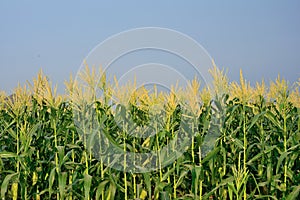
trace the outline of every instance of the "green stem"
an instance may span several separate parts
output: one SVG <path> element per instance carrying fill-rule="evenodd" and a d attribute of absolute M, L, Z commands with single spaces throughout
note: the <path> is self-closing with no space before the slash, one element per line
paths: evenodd
<path fill-rule="evenodd" d="M 174 187 L 173 185 L 174 191 L 173 198 L 176 199 L 177 197 L 177 190 L 176 175 L 176 170 L 174 170 L 174 182 L 173 180 Z M 174 169 L 176 167 L 176 163 L 174 161 L 173 165 Z"/>
<path fill-rule="evenodd" d="M 245 106 L 243 103 L 243 127 L 244 143 L 244 147 L 243 152 L 244 156 L 243 167 L 243 172 L 246 173 L 247 168 L 246 163 L 247 159 L 246 155 L 247 143 L 246 122 L 246 115 Z M 248 199 L 247 198 L 246 188 L 245 186 L 244 193 L 244 200 Z M 244 184 L 246 184 L 245 182 Z"/>
<path fill-rule="evenodd" d="M 104 169 L 102 156 L 100 156 L 100 169 L 101 173 L 100 171 L 101 180 L 104 180 Z M 105 199 L 104 195 L 104 191 L 102 191 L 101 194 L 101 199 L 103 200 Z M 100 143 L 100 154 L 102 154 L 102 146 L 101 142 Z M 103 141 L 102 140 L 100 131 L 99 133 L 99 139 L 99 141 Z"/>
<path fill-rule="evenodd" d="M 162 171 L 161 161 L 160 154 L 160 145 L 159 143 L 157 131 L 158 131 L 157 129 L 157 125 L 155 126 L 156 140 L 157 146 L 157 150 L 158 156 L 157 154 L 158 158 L 158 163 L 159 169 L 160 179 L 161 183 L 163 178 Z"/>
<path fill-rule="evenodd" d="M 191 154 L 192 152 L 192 163 L 195 164 L 195 160 L 194 149 L 194 133 L 192 136 L 192 145 L 191 149 L 192 147 L 191 152 L 192 150 Z M 194 131 L 194 123 L 192 123 L 192 131 Z"/>
<path fill-rule="evenodd" d="M 124 182 L 125 196 L 125 200 L 128 200 L 128 196 L 127 192 L 128 194 L 127 181 L 127 175 L 126 170 L 127 166 L 126 161 L 126 141 L 127 125 L 126 128 L 124 123 L 125 130 L 123 134 L 123 140 L 124 144 L 123 144 L 124 160 Z"/>
<path fill-rule="evenodd" d="M 286 154 L 287 150 L 287 123 L 286 114 L 286 110 L 285 105 L 286 105 L 284 102 L 283 121 L 284 125 L 283 127 L 284 131 L 283 129 L 284 133 L 284 151 Z M 284 189 L 286 192 L 287 182 L 287 158 L 285 159 L 284 168 Z"/>
<path fill-rule="evenodd" d="M 137 198 L 137 194 L 136 181 L 136 174 L 133 174 L 133 181 L 134 195 L 135 200 Z M 134 166 L 136 165 L 135 156 L 135 147 L 136 149 L 135 144 L 136 142 L 134 137 L 133 142 L 133 149 L 134 153 L 133 151 L 134 157 L 134 162 L 133 160 Z"/>
<path fill-rule="evenodd" d="M 201 175 L 201 171 L 200 173 L 200 177 L 199 178 L 200 182 L 199 187 L 199 199 L 202 200 L 202 188 L 203 190 L 202 185 L 203 181 Z M 201 148 L 199 144 L 199 146 L 199 166 L 202 167 L 202 161 Z M 196 193 L 195 195 L 197 195 Z"/>
<path fill-rule="evenodd" d="M 134 194 L 134 198 L 137 199 L 137 194 L 136 181 L 136 174 L 133 174 L 133 180 Z"/>

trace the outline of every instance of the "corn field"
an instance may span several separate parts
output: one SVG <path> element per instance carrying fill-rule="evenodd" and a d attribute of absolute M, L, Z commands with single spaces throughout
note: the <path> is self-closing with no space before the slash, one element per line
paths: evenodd
<path fill-rule="evenodd" d="M 87 84 L 83 86 L 72 78 L 65 84 L 67 89 L 64 95 L 56 95 L 56 89 L 42 72 L 30 83 L 16 88 L 13 95 L 9 97 L 4 92 L 0 93 L 0 173 L 1 199 L 102 199 L 211 199 L 299 199 L 300 183 L 300 81 L 292 84 L 279 77 L 267 85 L 263 82 L 252 85 L 244 79 L 241 71 L 239 82 L 229 82 L 225 72 L 215 68 L 210 71 L 214 81 L 213 89 L 200 89 L 200 81 L 190 80 L 189 87 L 183 88 L 172 87 L 171 92 L 150 91 L 144 87 L 134 91 L 134 82 L 124 86 L 118 85 L 116 79 L 113 83 L 99 70 L 87 68 L 78 76 Z M 99 154 L 110 149 L 102 149 L 101 144 L 108 140 L 125 152 L 141 152 L 158 151 L 176 139 L 184 140 L 192 130 L 191 144 L 185 148 L 183 154 L 171 163 L 163 164 L 169 155 L 160 155 L 157 169 L 141 173 L 129 170 L 130 167 L 125 158 L 113 157 L 109 160 L 104 160 L 88 147 L 95 137 L 104 133 L 107 138 L 102 140 L 97 148 Z M 130 126 L 126 126 L 128 130 L 121 129 L 115 119 L 123 119 L 132 116 L 134 122 L 140 126 L 147 126 L 156 134 L 140 137 L 130 134 Z M 91 135 L 87 128 L 78 127 L 85 117 L 85 107 L 93 108 L 95 120 L 102 126 Z M 155 104 L 164 113 L 163 117 L 150 123 L 151 112 L 149 108 Z M 211 148 L 207 147 L 205 137 L 213 133 L 218 133 Z M 185 115 L 193 116 L 192 123 L 181 124 Z M 110 164 L 119 163 L 119 169 L 113 168 Z M 96 96 L 96 90 L 101 91 L 101 97 Z M 82 115 L 73 115 L 79 110 Z M 187 113 L 184 108 L 189 108 Z"/>

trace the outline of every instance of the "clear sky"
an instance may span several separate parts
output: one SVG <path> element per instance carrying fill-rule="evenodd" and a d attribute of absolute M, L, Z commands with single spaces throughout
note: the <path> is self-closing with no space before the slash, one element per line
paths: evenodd
<path fill-rule="evenodd" d="M 68 78 L 70 73 L 75 74 L 86 55 L 98 44 L 110 36 L 129 29 L 150 26 L 174 29 L 190 36 L 203 46 L 215 60 L 217 66 L 228 68 L 228 75 L 231 80 L 239 80 L 239 69 L 242 68 L 246 79 L 252 82 L 259 81 L 263 78 L 267 81 L 276 78 L 278 74 L 292 82 L 296 81 L 300 76 L 300 0 L 271 0 L 233 1 L 229 0 L 223 1 L 178 1 L 174 0 L 154 1 L 129 0 L 117 1 L 28 1 L 2 0 L 0 4 L 0 89 L 10 93 L 19 81 L 22 84 L 36 76 L 40 68 L 62 89 L 64 80 Z"/>

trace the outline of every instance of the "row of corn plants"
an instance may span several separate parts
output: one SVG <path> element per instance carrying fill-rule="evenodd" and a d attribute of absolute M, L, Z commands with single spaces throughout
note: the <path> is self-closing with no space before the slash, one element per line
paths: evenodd
<path fill-rule="evenodd" d="M 67 91 L 65 95 L 56 95 L 56 89 L 42 73 L 30 83 L 23 87 L 17 87 L 12 97 L 0 92 L 0 193 L 1 199 L 121 199 L 270 199 L 298 199 L 300 188 L 300 105 L 299 82 L 290 85 L 280 77 L 266 86 L 264 82 L 258 83 L 253 87 L 240 75 L 240 82 L 229 82 L 225 73 L 215 68 L 210 70 L 215 82 L 212 89 L 200 89 L 200 83 L 196 79 L 190 82 L 188 87 L 184 88 L 173 87 L 170 92 L 158 92 L 155 88 L 151 91 L 143 87 L 135 91 L 135 82 L 120 87 L 115 79 L 112 84 L 100 70 L 86 68 L 78 77 L 87 85 L 79 85 L 79 81 L 71 79 L 66 84 Z M 160 152 L 164 147 L 168 147 L 166 153 L 157 153 L 157 160 L 150 156 L 146 159 L 139 157 L 131 163 L 126 152 L 130 152 L 135 156 L 139 153 Z M 100 155 L 114 151 L 113 147 L 118 147 L 119 151 L 125 154 L 121 157 L 113 156 L 106 158 Z M 178 151 L 179 143 L 185 145 L 181 148 L 182 154 L 172 160 L 173 153 Z M 142 171 L 129 170 L 139 163 Z M 147 170 L 149 163 L 156 165 L 155 170 Z M 152 114 L 154 106 L 159 115 Z M 101 95 L 97 97 L 97 91 L 101 91 Z M 96 117 L 90 122 L 90 116 Z"/>

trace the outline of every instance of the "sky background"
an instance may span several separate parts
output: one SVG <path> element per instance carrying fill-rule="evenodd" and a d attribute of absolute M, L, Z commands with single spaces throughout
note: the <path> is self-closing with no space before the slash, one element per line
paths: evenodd
<path fill-rule="evenodd" d="M 275 79 L 279 74 L 290 82 L 295 82 L 300 76 L 300 1 L 296 0 L 278 1 L 280 0 L 226 1 L 178 1 L 174 0 L 154 1 L 127 0 L 123 1 L 29 1 L 2 0 L 0 4 L 0 90 L 5 90 L 9 95 L 19 82 L 23 84 L 35 77 L 40 69 L 63 91 L 63 82 L 68 79 L 71 73 L 75 75 L 83 60 L 94 47 L 107 38 L 120 32 L 139 27 L 162 27 L 176 30 L 188 35 L 194 39 L 204 47 L 215 61 L 218 67 L 228 69 L 228 75 L 231 81 L 239 79 L 239 68 L 243 69 L 245 78 L 252 82 L 260 81 L 263 77 L 266 81 Z"/>

